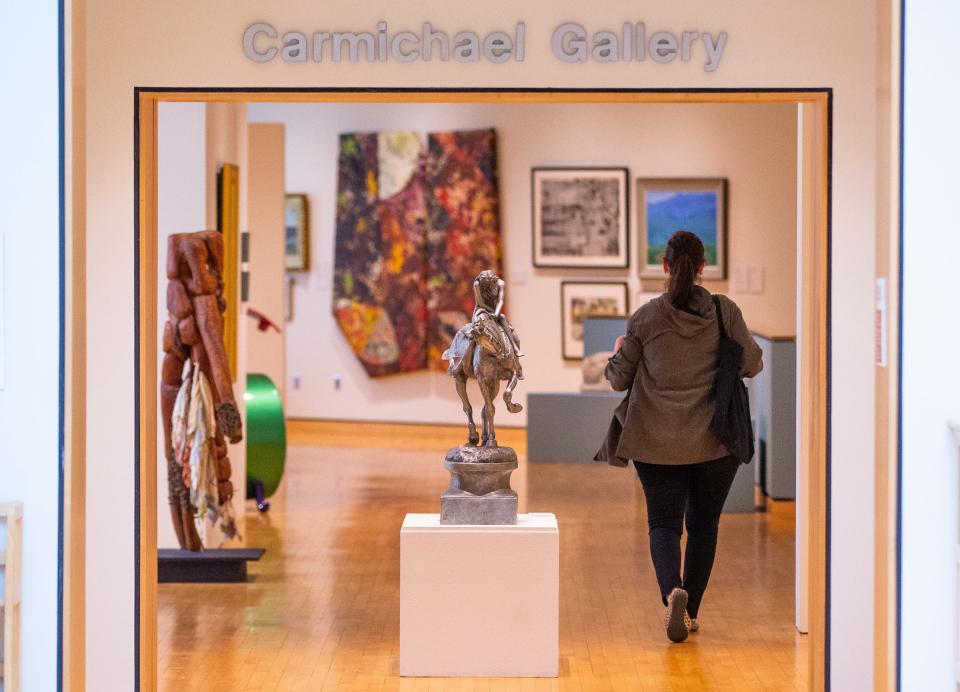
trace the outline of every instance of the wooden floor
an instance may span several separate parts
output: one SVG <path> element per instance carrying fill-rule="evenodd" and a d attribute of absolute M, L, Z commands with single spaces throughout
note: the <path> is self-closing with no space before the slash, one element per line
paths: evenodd
<path fill-rule="evenodd" d="M 415 679 L 398 677 L 399 586 L 399 529 L 406 512 L 438 512 L 438 496 L 448 479 L 442 467 L 442 451 L 459 442 L 459 430 L 377 426 L 366 427 L 293 425 L 285 479 L 268 514 L 248 513 L 247 544 L 268 549 L 244 585 L 161 585 L 159 593 L 159 688 L 166 692 L 270 690 L 807 690 L 806 639 L 793 628 L 793 519 L 790 512 L 724 516 L 714 576 L 701 609 L 701 631 L 679 646 L 668 643 L 662 629 L 662 609 L 649 559 L 642 497 L 634 474 L 602 465 L 524 464 L 516 475 L 522 510 L 556 512 L 561 534 L 560 679 Z M 505 431 L 499 437 L 522 449 L 522 433 Z"/>

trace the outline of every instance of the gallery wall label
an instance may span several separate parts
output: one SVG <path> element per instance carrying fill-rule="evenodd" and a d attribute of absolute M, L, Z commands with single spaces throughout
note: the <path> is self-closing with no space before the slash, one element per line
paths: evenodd
<path fill-rule="evenodd" d="M 424 21 L 417 31 L 406 30 L 392 31 L 386 21 L 379 21 L 371 31 L 325 31 L 279 30 L 269 22 L 258 22 L 246 27 L 242 37 L 242 46 L 246 58 L 259 64 L 278 60 L 288 63 L 384 63 L 389 61 L 401 63 L 453 61 L 463 63 L 489 62 L 496 64 L 525 61 L 527 30 L 525 21 L 517 22 L 512 28 L 484 33 L 466 30 L 450 33 Z M 567 22 L 559 25 L 551 32 L 549 43 L 553 58 L 565 63 L 680 63 L 700 62 L 704 72 L 714 72 L 719 66 L 729 38 L 726 32 L 649 30 L 644 22 L 624 22 L 617 31 L 602 29 L 591 31 L 579 23 Z"/>

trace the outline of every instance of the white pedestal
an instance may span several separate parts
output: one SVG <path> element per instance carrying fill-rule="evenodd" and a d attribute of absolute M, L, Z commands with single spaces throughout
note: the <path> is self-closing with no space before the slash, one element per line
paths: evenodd
<path fill-rule="evenodd" d="M 555 514 L 520 514 L 516 526 L 441 525 L 438 514 L 407 514 L 401 529 L 400 675 L 404 676 L 433 676 L 556 677 L 558 672 L 559 612 L 559 533 Z"/>

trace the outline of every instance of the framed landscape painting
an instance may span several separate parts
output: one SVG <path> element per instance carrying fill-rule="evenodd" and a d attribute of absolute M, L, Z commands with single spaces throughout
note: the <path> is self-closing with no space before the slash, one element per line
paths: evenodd
<path fill-rule="evenodd" d="M 629 266 L 629 189 L 629 174 L 627 168 L 532 168 L 532 191 L 533 265 L 539 267 L 588 268 L 625 268 Z"/>
<path fill-rule="evenodd" d="M 306 194 L 286 194 L 285 199 L 284 215 L 285 237 L 285 267 L 287 271 L 306 271 L 309 267 L 309 247 L 308 236 L 309 232 L 308 217 L 308 203 Z"/>
<path fill-rule="evenodd" d="M 637 221 L 640 250 L 640 276 L 646 278 L 663 277 L 662 259 L 669 238 L 678 230 L 686 230 L 697 234 L 704 244 L 706 264 L 703 274 L 704 280 L 721 280 L 726 278 L 726 241 L 727 181 L 723 178 L 648 179 L 638 178 L 636 184 Z"/>
<path fill-rule="evenodd" d="M 578 360 L 584 357 L 583 322 L 585 317 L 606 316 L 628 316 L 628 287 L 626 282 L 585 282 L 563 281 L 561 285 L 561 305 L 563 358 L 570 360 Z"/>

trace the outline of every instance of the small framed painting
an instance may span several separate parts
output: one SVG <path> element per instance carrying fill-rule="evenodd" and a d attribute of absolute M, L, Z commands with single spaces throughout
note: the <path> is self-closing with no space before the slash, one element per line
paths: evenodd
<path fill-rule="evenodd" d="M 722 178 L 656 179 L 637 178 L 636 185 L 637 222 L 640 251 L 640 276 L 644 278 L 663 278 L 662 260 L 668 240 L 677 230 L 686 230 L 697 234 L 704 244 L 706 264 L 703 274 L 704 280 L 722 280 L 726 278 L 726 242 L 727 180 Z"/>
<path fill-rule="evenodd" d="M 235 379 L 238 371 L 237 366 L 239 319 L 239 303 L 244 299 L 237 294 L 241 279 L 239 246 L 241 242 L 241 235 L 239 229 L 239 169 L 237 165 L 224 163 L 217 174 L 217 229 L 223 236 L 224 265 L 223 274 L 223 297 L 226 304 L 223 321 L 224 327 L 224 343 L 231 375 Z"/>
<path fill-rule="evenodd" d="M 629 266 L 629 174 L 627 168 L 532 168 L 532 201 L 533 263 L 535 267 L 591 268 L 625 268 Z"/>
<path fill-rule="evenodd" d="M 561 285 L 561 305 L 563 357 L 569 360 L 578 360 L 584 357 L 583 322 L 585 317 L 604 316 L 616 316 L 625 317 L 629 314 L 627 282 L 585 282 L 563 281 Z"/>
<path fill-rule="evenodd" d="M 284 214 L 285 236 L 285 266 L 288 271 L 305 271 L 309 269 L 309 228 L 308 203 L 306 194 L 286 194 L 285 199 Z"/>

